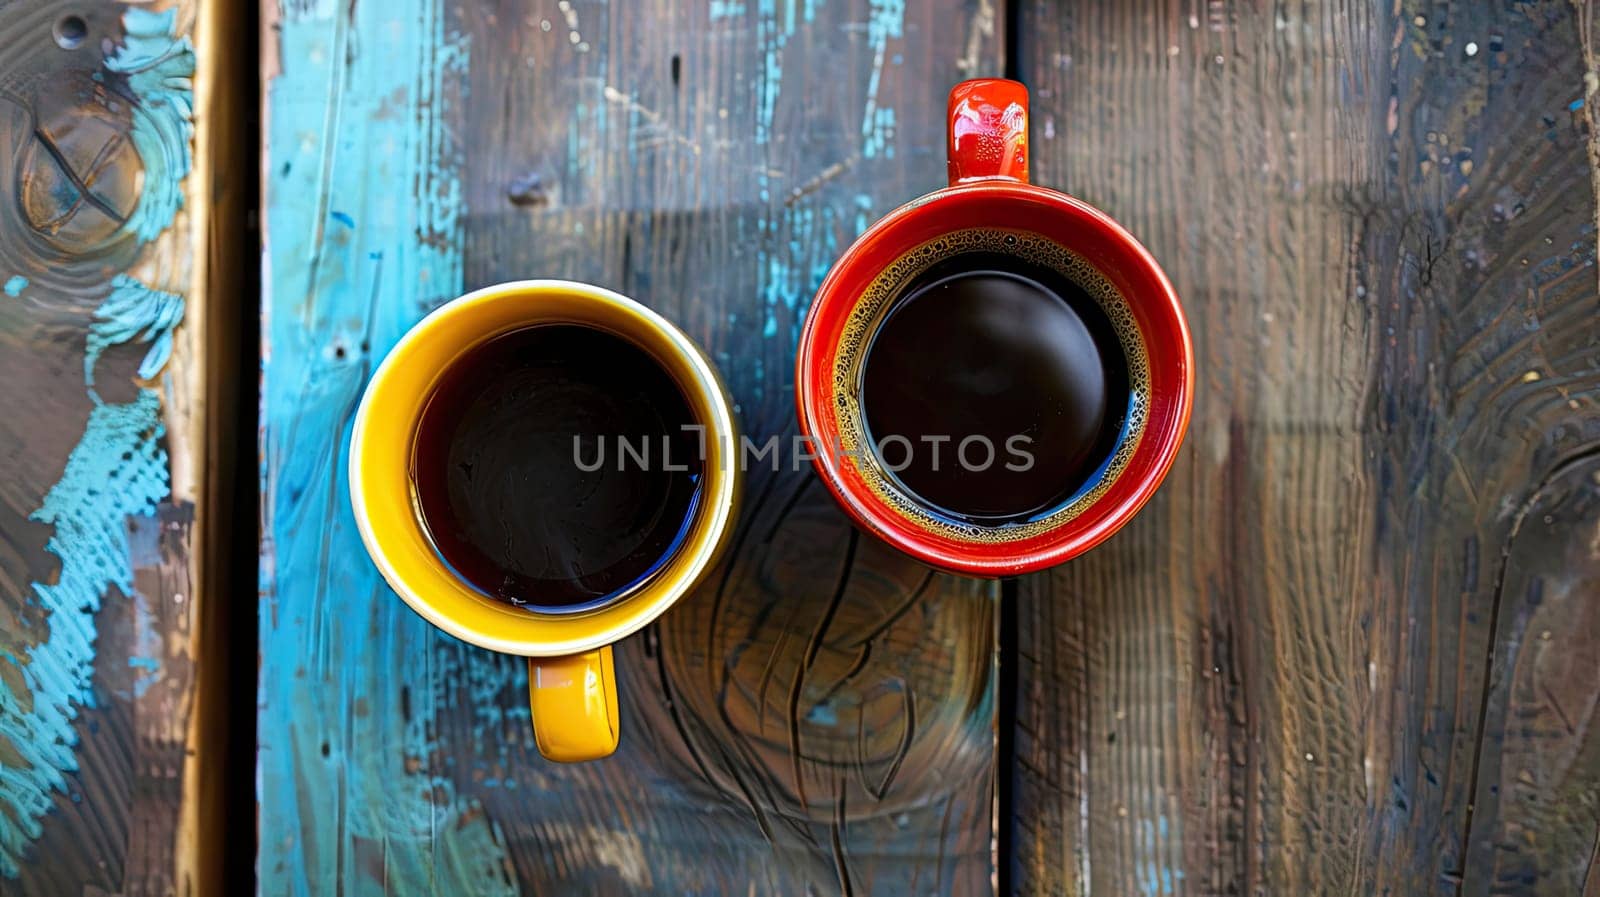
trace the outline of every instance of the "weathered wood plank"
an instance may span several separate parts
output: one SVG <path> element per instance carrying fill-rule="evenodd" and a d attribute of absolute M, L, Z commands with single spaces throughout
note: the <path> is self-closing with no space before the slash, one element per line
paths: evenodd
<path fill-rule="evenodd" d="M 1596 827 L 1594 738 L 1561 720 L 1535 689 L 1557 657 L 1528 647 L 1532 583 L 1545 583 L 1544 629 L 1592 632 L 1587 550 L 1594 485 L 1575 472 L 1597 443 L 1595 236 L 1584 118 L 1570 111 L 1583 82 L 1577 18 L 1569 4 L 1532 3 L 1494 9 L 1445 4 L 1071 6 L 1026 6 L 1024 72 L 1035 90 L 1034 162 L 1040 177 L 1102 206 L 1138 232 L 1171 273 L 1195 326 L 1200 392 L 1188 447 L 1160 496 L 1130 528 L 1099 550 L 1023 587 L 1016 875 L 1023 893 L 1575 893 L 1591 864 Z M 1593 681 L 1572 673 L 1556 704 L 1593 704 Z M 1516 534 L 1533 507 L 1545 522 L 1540 537 Z"/>
<path fill-rule="evenodd" d="M 1198 398 L 1187 446 L 1159 496 L 1128 529 L 1100 549 L 1021 587 L 1016 875 L 1020 893 L 1323 893 L 1319 887 L 1259 889 L 1302 861 L 1284 841 L 1260 847 L 1271 815 L 1307 809 L 1304 787 L 1339 795 L 1361 787 L 1359 728 L 1305 721 L 1314 707 L 1332 716 L 1349 708 L 1356 682 L 1308 672 L 1321 665 L 1357 669 L 1358 645 L 1323 635 L 1349 612 L 1334 602 L 1359 598 L 1360 555 L 1337 534 L 1353 522 L 1329 509 L 1359 505 L 1366 491 L 1356 430 L 1366 348 L 1347 273 L 1353 225 L 1341 212 L 1346 195 L 1381 168 L 1375 128 L 1358 100 L 1382 89 L 1370 70 L 1365 10 L 1332 7 L 1294 11 L 1220 3 L 1203 9 L 1177 3 L 1136 6 L 1031 4 L 1025 8 L 1022 71 L 1034 90 L 1034 164 L 1037 177 L 1104 208 L 1131 228 L 1162 262 L 1185 301 L 1195 338 Z M 1331 799 L 1325 826 L 1334 838 L 1355 829 Z M 1260 772 L 1293 768 L 1294 793 Z"/>
<path fill-rule="evenodd" d="M 1400 891 L 1454 886 L 1458 893 L 1564 894 L 1573 858 L 1551 848 L 1575 848 L 1570 835 L 1527 830 L 1546 844 L 1542 874 L 1490 885 L 1471 861 L 1480 840 L 1503 824 L 1474 799 L 1494 769 L 1483 762 L 1494 743 L 1527 744 L 1525 729 L 1497 727 L 1484 710 L 1493 707 L 1493 685 L 1508 661 L 1500 571 L 1516 533 L 1515 509 L 1535 501 L 1564 463 L 1594 450 L 1599 433 L 1600 359 L 1596 354 L 1595 208 L 1585 143 L 1594 137 L 1570 111 L 1583 77 L 1576 19 L 1569 5 L 1542 3 L 1477 13 L 1440 6 L 1406 8 L 1405 43 L 1390 60 L 1392 81 L 1411 86 L 1396 105 L 1396 125 L 1388 130 L 1395 159 L 1392 210 L 1364 222 L 1358 268 L 1376 295 L 1375 403 L 1366 410 L 1372 474 L 1379 485 L 1374 548 L 1387 635 L 1377 653 L 1378 693 L 1390 695 L 1389 711 L 1375 720 L 1374 779 L 1395 789 L 1370 799 L 1387 816 L 1373 830 L 1372 886 Z M 1436 640 L 1454 634 L 1457 646 L 1410 641 L 1431 627 L 1412 619 L 1438 619 Z M 1521 569 L 1568 581 L 1579 571 L 1537 570 L 1537 558 L 1523 555 Z M 1586 809 L 1590 833 L 1600 827 L 1600 810 L 1591 800 Z M 1576 603 L 1570 625 L 1583 624 Z"/>
<path fill-rule="evenodd" d="M 376 893 L 512 893 L 497 834 L 480 809 L 461 799 L 447 763 L 467 768 L 480 752 L 437 741 L 436 710 L 471 693 L 498 696 L 510 707 L 514 664 L 473 664 L 467 648 L 444 639 L 390 595 L 365 555 L 351 518 L 344 474 L 348 422 L 373 363 L 424 310 L 461 290 L 457 205 L 459 149 L 443 111 L 458 100 L 466 52 L 457 21 L 428 0 L 387 4 L 268 3 L 262 63 L 267 69 L 263 154 L 266 262 L 263 303 L 262 538 L 258 736 L 260 891 L 273 894 Z"/>
<path fill-rule="evenodd" d="M 372 363 L 424 312 L 465 288 L 521 276 L 589 279 L 635 296 L 679 321 L 722 365 L 746 431 L 757 440 L 793 434 L 792 350 L 806 303 L 838 250 L 879 213 L 942 182 L 943 93 L 958 76 L 997 71 L 992 9 L 981 3 L 432 3 L 275 6 L 278 47 L 268 50 L 268 250 L 261 744 L 262 889 L 268 893 L 411 892 L 421 889 L 603 894 L 986 893 L 992 880 L 993 586 L 933 575 L 852 530 L 806 469 L 754 470 L 735 550 L 707 586 L 618 652 L 626 725 L 617 757 L 577 767 L 546 764 L 530 743 L 522 664 L 458 644 L 432 631 L 389 593 L 365 559 L 349 516 L 341 469 L 348 419 Z"/>
<path fill-rule="evenodd" d="M 193 159 L 196 8 L 184 2 L 137 9 L 114 3 L 61 4 L 17 1 L 0 11 L 0 170 L 0 189 L 0 532 L 0 892 L 30 894 L 171 894 L 194 889 L 210 867 L 190 820 L 201 800 L 198 767 L 207 747 L 197 727 L 199 578 L 207 569 L 194 550 L 208 494 L 198 472 L 215 460 L 201 415 L 211 382 L 204 371 L 209 328 L 186 297 L 206 285 L 190 241 L 205 245 L 209 194 L 188 177 Z"/>
<path fill-rule="evenodd" d="M 1507 623 L 1506 567 L 1576 588 L 1587 569 L 1554 549 L 1512 548 L 1515 508 L 1566 500 L 1551 535 L 1566 546 L 1588 529 L 1579 496 L 1538 494 L 1559 459 L 1592 450 L 1596 436 L 1594 213 L 1582 119 L 1568 111 L 1581 86 L 1581 56 L 1570 7 L 1546 2 L 1493 11 L 1441 5 L 1242 6 L 1158 3 L 1145 9 L 1030 7 L 1040 30 L 1023 63 L 1035 86 L 1037 171 L 1127 221 L 1168 267 L 1195 325 L 1201 391 L 1189 446 L 1159 500 L 1122 536 L 1050 577 L 1024 585 L 1024 698 L 1019 745 L 1018 875 L 1036 892 L 1141 892 L 1570 894 L 1594 847 L 1596 762 L 1579 733 L 1555 731 L 1567 780 L 1535 779 L 1529 790 L 1570 796 L 1565 809 L 1543 818 L 1494 802 L 1508 751 L 1534 750 L 1535 730 L 1508 728 L 1506 707 L 1528 707 L 1519 624 Z M 1555 610 L 1570 628 L 1585 625 L 1587 602 L 1575 597 Z M 1539 848 L 1515 860 L 1507 830 Z"/>

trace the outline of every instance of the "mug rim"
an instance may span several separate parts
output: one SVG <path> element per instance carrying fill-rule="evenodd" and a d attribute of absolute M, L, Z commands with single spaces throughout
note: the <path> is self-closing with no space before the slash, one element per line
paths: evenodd
<path fill-rule="evenodd" d="M 633 299 L 596 285 L 556 279 L 535 279 L 501 283 L 470 291 L 430 312 L 403 335 L 371 375 L 354 419 L 348 462 L 350 501 L 364 546 L 391 589 L 425 620 L 463 641 L 506 654 L 536 657 L 572 655 L 613 643 L 647 625 L 693 588 L 714 562 L 729 530 L 738 496 L 738 473 L 726 456 L 738 440 L 729 394 L 703 351 L 671 321 Z M 453 573 L 426 534 L 409 476 L 417 421 L 439 375 L 464 353 L 488 339 L 519 328 L 567 322 L 606 329 L 593 319 L 553 313 L 587 304 L 661 337 L 645 345 L 636 334 L 620 328 L 613 332 L 640 345 L 680 385 L 706 432 L 706 491 L 686 542 L 659 571 L 596 609 L 550 613 L 515 607 L 484 594 Z M 474 316 L 483 316 L 488 323 L 463 323 Z"/>
<path fill-rule="evenodd" d="M 796 361 L 796 402 L 802 433 L 813 439 L 839 436 L 835 373 L 844 321 L 860 302 L 863 287 L 923 241 L 973 228 L 1032 232 L 1077 254 L 1081 251 L 1092 265 L 1114 283 L 1134 313 L 1151 368 L 1150 416 L 1132 461 L 1075 515 L 1036 536 L 1010 541 L 974 541 L 928 531 L 874 493 L 859 465 L 846 463 L 832 451 L 814 450 L 812 462 L 827 487 L 857 524 L 925 563 L 950 571 L 984 577 L 1019 575 L 1051 567 L 1092 548 L 1121 528 L 1149 500 L 1173 464 L 1187 429 L 1194 396 L 1192 342 L 1177 294 L 1156 260 L 1126 229 L 1098 209 L 1058 191 L 1004 177 L 938 189 L 898 207 L 873 224 L 844 251 L 819 288 L 802 329 Z M 1057 218 L 1051 224 L 1082 239 L 1060 240 L 1040 230 L 1040 214 Z M 975 223 L 986 215 L 995 221 Z"/>

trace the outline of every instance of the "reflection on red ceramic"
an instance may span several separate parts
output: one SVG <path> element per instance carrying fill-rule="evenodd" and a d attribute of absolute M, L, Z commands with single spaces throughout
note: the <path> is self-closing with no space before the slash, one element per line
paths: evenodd
<path fill-rule="evenodd" d="M 980 79 L 963 82 L 951 91 L 948 106 L 948 154 L 949 184 L 955 185 L 992 177 L 1003 177 L 1024 182 L 1028 180 L 1027 153 L 1027 117 L 1028 101 L 1026 89 L 1019 83 L 1002 79 Z"/>

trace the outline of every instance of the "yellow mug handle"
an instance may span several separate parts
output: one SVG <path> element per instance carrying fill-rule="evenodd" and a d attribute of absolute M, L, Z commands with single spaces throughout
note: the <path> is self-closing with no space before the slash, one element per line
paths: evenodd
<path fill-rule="evenodd" d="M 547 759 L 560 762 L 578 762 L 606 757 L 613 753 L 618 743 L 620 727 L 612 648 L 607 645 L 581 654 L 551 658 L 532 657 L 528 658 L 530 702 L 535 739 L 539 752 Z"/>

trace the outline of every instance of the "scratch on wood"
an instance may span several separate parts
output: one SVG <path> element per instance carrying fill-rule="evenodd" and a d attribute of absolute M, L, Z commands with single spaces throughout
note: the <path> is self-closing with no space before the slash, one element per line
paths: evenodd
<path fill-rule="evenodd" d="M 749 810 L 750 810 L 764 839 L 770 844 L 775 843 L 774 835 L 765 812 L 757 801 L 740 773 L 740 766 L 734 762 L 725 749 L 718 745 L 717 750 L 725 769 L 732 771 L 731 778 Z"/>
<path fill-rule="evenodd" d="M 895 755 L 881 782 L 872 792 L 878 800 L 883 801 L 911 748 L 916 728 L 915 697 L 912 689 L 904 679 L 899 679 L 899 689 L 903 698 L 902 735 Z"/>
<path fill-rule="evenodd" d="M 785 201 L 785 206 L 790 206 L 805 196 L 815 191 L 828 182 L 840 176 L 853 167 L 860 158 L 859 152 L 848 157 L 825 168 L 814 177 L 792 190 L 790 195 Z"/>
<path fill-rule="evenodd" d="M 1546 684 L 1541 683 L 1541 690 L 1550 706 L 1562 724 L 1567 734 L 1571 737 L 1577 733 L 1572 721 L 1564 711 L 1555 695 Z"/>
<path fill-rule="evenodd" d="M 1600 830 L 1597 830 L 1595 845 L 1591 853 L 1587 868 L 1581 897 L 1600 897 Z"/>
<path fill-rule="evenodd" d="M 979 77 L 980 59 L 983 46 L 994 36 L 995 26 L 995 10 L 993 0 L 980 0 L 973 14 L 972 20 L 969 26 L 963 55 L 957 62 L 957 67 L 964 78 Z"/>
<path fill-rule="evenodd" d="M 835 812 L 830 829 L 831 848 L 842 894 L 846 897 L 852 897 L 853 893 L 851 876 L 843 843 L 843 838 L 846 822 L 846 789 L 842 781 L 837 784 L 837 798 Z"/>
<path fill-rule="evenodd" d="M 1597 126 L 1596 104 L 1600 101 L 1600 59 L 1596 53 L 1593 25 L 1593 0 L 1572 0 L 1578 28 L 1580 45 L 1585 67 L 1583 88 L 1584 98 L 1582 109 L 1588 130 L 1586 141 L 1591 186 L 1596 202 L 1596 226 L 1600 231 L 1600 130 Z M 1600 251 L 1600 236 L 1597 236 L 1597 251 Z M 1600 286 L 1600 273 L 1597 273 L 1597 286 Z"/>
<path fill-rule="evenodd" d="M 858 648 L 856 656 L 850 665 L 834 684 L 827 689 L 817 703 L 826 704 L 847 684 L 858 675 L 865 666 L 871 655 L 871 642 L 865 642 Z"/>
<path fill-rule="evenodd" d="M 656 650 L 656 671 L 662 692 L 666 699 L 665 704 L 674 727 L 700 774 L 707 780 L 711 780 L 710 769 L 694 743 L 678 709 L 670 679 L 665 668 L 665 659 L 661 651 Z M 763 816 L 748 791 L 743 789 L 741 782 L 741 789 L 761 829 L 770 842 L 771 836 Z M 649 631 L 654 635 L 654 628 Z"/>
<path fill-rule="evenodd" d="M 757 709 L 759 720 L 758 731 L 765 733 L 767 716 L 765 711 L 768 688 L 771 683 L 777 660 L 782 654 L 789 637 L 789 632 L 794 613 L 794 607 L 792 607 L 789 619 L 780 631 L 759 679 Z M 792 605 L 798 606 L 799 602 L 793 602 Z"/>
<path fill-rule="evenodd" d="M 814 663 L 826 633 L 840 605 L 851 577 L 859 536 L 859 532 L 852 527 L 846 548 L 838 584 L 824 612 L 810 638 L 790 692 L 788 707 L 788 730 L 791 764 L 796 797 L 802 809 L 809 807 L 801 768 L 803 760 L 799 743 L 801 721 L 799 705 L 807 673 Z"/>
<path fill-rule="evenodd" d="M 935 884 L 934 893 L 943 893 L 943 875 L 949 826 L 955 801 L 954 796 L 946 797 L 944 810 L 941 816 L 938 841 L 938 849 L 935 864 Z"/>
<path fill-rule="evenodd" d="M 934 571 L 930 568 L 925 572 L 922 582 L 909 594 L 907 598 L 892 610 L 885 618 L 866 633 L 850 643 L 846 643 L 845 647 L 865 646 L 885 632 L 903 617 L 912 607 L 916 606 L 934 580 Z"/>
<path fill-rule="evenodd" d="M 624 93 L 609 84 L 604 84 L 602 90 L 603 98 L 611 103 L 622 106 L 627 111 L 637 115 L 654 127 L 661 129 L 668 138 L 691 150 L 694 154 L 699 155 L 702 151 L 701 145 L 683 134 L 666 122 L 658 112 L 639 103 L 634 97 Z"/>

